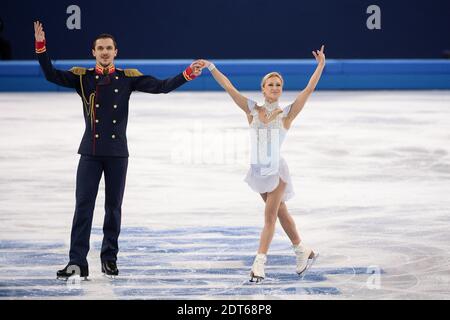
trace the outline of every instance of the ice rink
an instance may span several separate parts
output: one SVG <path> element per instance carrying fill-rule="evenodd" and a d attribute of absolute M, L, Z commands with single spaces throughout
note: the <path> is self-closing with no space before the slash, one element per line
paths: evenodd
<path fill-rule="evenodd" d="M 266 272 L 267 279 L 262 285 L 249 285 L 247 281 L 263 222 L 263 201 L 242 181 L 248 169 L 248 133 L 245 115 L 224 92 L 174 92 L 167 95 L 135 94 L 131 96 L 128 135 L 130 154 L 118 259 L 119 279 L 111 280 L 101 276 L 99 255 L 102 237 L 104 190 L 102 180 L 97 201 L 89 256 L 90 282 L 63 282 L 55 280 L 55 272 L 67 263 L 75 194 L 75 175 L 79 157 L 76 153 L 84 130 L 81 99 L 74 93 L 0 93 L 0 299 L 374 299 L 450 299 L 450 91 L 320 91 L 314 93 L 290 130 L 281 152 L 290 168 L 296 194 L 286 205 L 294 217 L 304 242 L 320 252 L 320 258 L 302 280 L 295 273 L 295 259 L 288 239 L 279 224 L 269 253 Z M 285 92 L 280 102 L 283 107 L 295 98 L 295 92 Z M 261 103 L 263 98 L 259 92 L 243 92 L 246 96 Z"/>

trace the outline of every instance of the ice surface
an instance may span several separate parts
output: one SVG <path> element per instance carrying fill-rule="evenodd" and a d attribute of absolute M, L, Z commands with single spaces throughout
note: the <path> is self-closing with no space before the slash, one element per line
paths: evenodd
<path fill-rule="evenodd" d="M 248 165 L 248 135 L 245 116 L 223 92 L 174 92 L 167 95 L 134 94 L 131 99 L 128 132 L 130 159 L 124 203 L 119 259 L 120 277 L 114 281 L 101 277 L 99 255 L 102 236 L 104 190 L 102 181 L 96 207 L 89 259 L 91 280 L 80 284 L 55 281 L 55 272 L 67 262 L 70 231 L 74 207 L 75 176 L 78 159 L 76 152 L 84 129 L 81 101 L 75 93 L 1 93 L 0 101 L 0 299 L 237 299 L 241 298 L 272 299 L 450 299 L 450 91 L 315 92 L 288 134 L 282 153 L 290 168 L 296 194 L 287 204 L 306 243 L 320 252 L 320 258 L 302 281 L 295 273 L 295 261 L 288 239 L 279 225 L 268 258 L 265 283 L 254 287 L 246 283 L 263 222 L 263 202 L 243 181 Z M 295 98 L 295 93 L 286 91 L 281 102 L 285 106 Z M 248 97 L 261 102 L 259 92 L 243 92 Z"/>

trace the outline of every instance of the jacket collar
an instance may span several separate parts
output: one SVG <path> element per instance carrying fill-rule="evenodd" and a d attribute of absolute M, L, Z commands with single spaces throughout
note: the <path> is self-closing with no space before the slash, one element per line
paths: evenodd
<path fill-rule="evenodd" d="M 115 66 L 113 65 L 109 65 L 111 66 L 105 67 L 105 68 L 97 64 L 95 68 L 95 73 L 98 74 L 103 75 L 107 75 L 111 74 L 115 72 Z"/>

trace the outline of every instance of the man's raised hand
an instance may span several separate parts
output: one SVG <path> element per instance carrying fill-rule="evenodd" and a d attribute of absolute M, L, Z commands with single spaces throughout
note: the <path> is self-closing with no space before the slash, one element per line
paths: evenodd
<path fill-rule="evenodd" d="M 38 21 L 35 21 L 34 24 L 35 38 L 36 42 L 41 42 L 45 41 L 45 31 L 44 33 L 42 24 Z"/>

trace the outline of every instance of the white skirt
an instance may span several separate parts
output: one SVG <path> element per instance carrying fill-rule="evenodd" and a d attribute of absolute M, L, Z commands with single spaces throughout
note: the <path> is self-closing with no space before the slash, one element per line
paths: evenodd
<path fill-rule="evenodd" d="M 286 183 L 286 187 L 284 192 L 283 201 L 287 201 L 293 197 L 295 193 L 294 192 L 290 174 L 288 166 L 285 160 L 280 156 L 280 161 L 278 175 L 267 175 L 263 176 L 258 173 L 250 167 L 249 171 L 248 171 L 244 181 L 247 182 L 251 189 L 261 194 L 262 193 L 273 192 L 279 184 L 279 179 Z"/>

